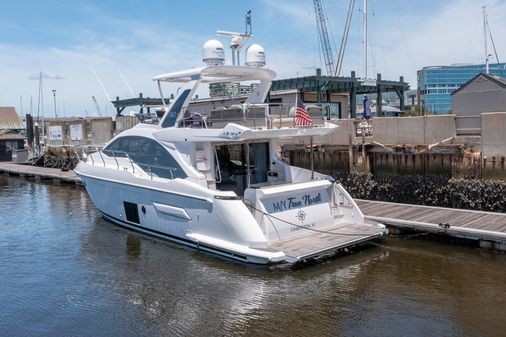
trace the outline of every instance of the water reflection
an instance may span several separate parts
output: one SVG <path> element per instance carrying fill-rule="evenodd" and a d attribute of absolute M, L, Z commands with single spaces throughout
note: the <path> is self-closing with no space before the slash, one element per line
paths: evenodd
<path fill-rule="evenodd" d="M 306 268 L 291 270 L 273 270 L 236 263 L 132 232 L 105 221 L 93 206 L 84 190 L 80 187 L 39 184 L 11 177 L 0 177 L 0 206 L 4 211 L 0 220 L 0 301 L 3 305 L 0 317 L 0 336 L 36 335 L 181 336 L 210 336 L 223 335 L 246 336 L 458 336 L 500 336 L 506 328 L 504 317 L 506 268 L 505 254 L 428 242 L 390 238 L 377 246 Z"/>
<path fill-rule="evenodd" d="M 282 335 L 287 331 L 302 329 L 309 335 L 317 331 L 332 335 L 340 325 L 335 303 L 344 302 L 361 295 L 361 280 L 366 279 L 364 273 L 369 265 L 388 257 L 383 248 L 375 248 L 371 251 L 346 258 L 337 269 L 333 261 L 314 267 L 293 271 L 276 271 L 234 263 L 175 245 L 152 239 L 116 227 L 97 217 L 83 243 L 83 253 L 87 258 L 94 273 L 103 275 L 107 270 L 108 275 L 101 287 L 113 286 L 135 309 L 140 321 L 147 320 L 163 333 L 175 332 L 185 335 L 200 335 L 204 330 L 210 335 L 222 334 L 225 330 L 234 335 L 268 335 L 267 331 L 272 331 L 272 335 Z M 336 313 L 336 319 L 322 321 L 313 318 L 320 316 L 328 317 L 330 313 Z M 265 327 L 258 330 L 259 325 Z"/>
<path fill-rule="evenodd" d="M 141 252 L 141 240 L 137 235 L 127 234 L 126 243 L 126 253 L 129 257 L 133 258 L 137 258 L 140 256 Z"/>

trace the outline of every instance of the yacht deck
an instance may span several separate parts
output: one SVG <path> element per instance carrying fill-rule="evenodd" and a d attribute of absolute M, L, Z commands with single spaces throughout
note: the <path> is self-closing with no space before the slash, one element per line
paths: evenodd
<path fill-rule="evenodd" d="M 294 262 L 331 255 L 341 250 L 372 239 L 382 236 L 384 231 L 380 228 L 366 224 L 339 223 L 333 226 L 317 231 L 315 230 L 308 234 L 297 238 L 290 238 L 276 242 L 268 246 L 269 249 L 278 250 L 282 250 L 288 256 L 292 257 Z"/>

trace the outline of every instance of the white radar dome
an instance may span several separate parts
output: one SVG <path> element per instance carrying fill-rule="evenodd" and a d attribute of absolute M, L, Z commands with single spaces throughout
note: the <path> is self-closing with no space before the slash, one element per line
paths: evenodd
<path fill-rule="evenodd" d="M 209 65 L 223 65 L 225 60 L 223 44 L 220 41 L 212 39 L 214 40 L 209 40 L 205 42 L 202 48 L 203 62 Z"/>
<path fill-rule="evenodd" d="M 257 44 L 253 44 L 247 48 L 246 53 L 246 65 L 252 67 L 261 67 L 265 65 L 265 55 L 263 47 Z"/>

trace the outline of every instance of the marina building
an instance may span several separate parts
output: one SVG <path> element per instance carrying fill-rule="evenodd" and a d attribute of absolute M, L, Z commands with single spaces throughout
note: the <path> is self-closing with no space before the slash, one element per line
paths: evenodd
<path fill-rule="evenodd" d="M 385 101 L 390 101 L 393 97 L 396 102 L 396 108 L 393 112 L 388 105 L 375 105 L 375 116 L 388 116 L 397 115 L 404 110 L 405 98 L 404 94 L 410 87 L 401 75 L 398 81 L 383 80 L 381 74 L 377 74 L 376 80 L 373 80 L 374 84 L 366 83 L 361 79 L 357 77 L 355 71 L 351 71 L 350 77 L 344 77 L 326 76 L 321 74 L 321 69 L 316 69 L 316 75 L 274 80 L 265 102 L 282 106 L 293 106 L 296 102 L 296 97 L 306 105 L 317 105 L 324 109 L 327 119 L 355 118 L 360 116 L 360 112 L 356 112 L 365 95 L 373 95 L 378 102 L 383 102 L 385 94 Z M 192 108 L 206 110 L 208 104 L 214 107 L 215 103 L 228 100 L 237 104 L 243 103 L 247 97 L 256 87 L 255 83 L 245 85 L 235 82 L 227 83 L 214 83 L 209 86 L 209 98 L 193 98 L 191 102 Z M 115 107 L 119 117 L 126 107 L 139 106 L 139 111 L 142 115 L 145 107 L 150 114 L 150 109 L 162 106 L 162 99 L 144 98 L 141 93 L 139 97 L 120 100 L 118 96 L 112 103 Z M 165 98 L 166 104 L 169 104 L 170 100 Z"/>
<path fill-rule="evenodd" d="M 458 64 L 447 66 L 428 66 L 423 68 L 417 72 L 418 103 L 424 111 L 440 114 L 444 114 L 453 111 L 451 94 L 456 90 L 479 74 L 485 72 L 485 64 L 466 65 Z M 491 75 L 506 76 L 506 63 L 489 64 L 489 71 Z"/>
<path fill-rule="evenodd" d="M 480 73 L 468 82 L 452 93 L 452 100 L 453 112 L 456 116 L 456 126 L 459 134 L 481 135 L 481 113 L 502 113 L 506 112 L 506 79 L 500 76 Z"/>
<path fill-rule="evenodd" d="M 0 107 L 0 161 L 12 161 L 12 152 L 19 149 L 23 149 L 25 136 L 22 133 L 24 127 L 22 122 L 14 107 Z"/>

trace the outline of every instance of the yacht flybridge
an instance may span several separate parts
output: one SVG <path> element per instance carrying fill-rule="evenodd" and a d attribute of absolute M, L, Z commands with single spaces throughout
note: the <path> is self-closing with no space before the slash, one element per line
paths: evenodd
<path fill-rule="evenodd" d="M 271 106 L 265 102 L 275 72 L 264 67 L 265 61 L 263 49 L 258 45 L 251 45 L 246 52 L 246 66 L 224 65 L 223 47 L 219 41 L 211 40 L 204 45 L 203 53 L 206 66 L 185 71 L 159 75 L 155 78 L 163 98 L 162 82 L 173 82 L 183 85 L 174 101 L 166 109 L 159 125 L 140 124 L 116 136 L 100 151 L 91 154 L 77 165 L 75 171 L 82 180 L 93 202 L 107 220 L 131 229 L 243 262 L 262 264 L 294 263 L 331 255 L 341 250 L 383 235 L 385 226 L 366 224 L 362 213 L 345 189 L 330 177 L 305 169 L 291 166 L 282 159 L 279 153 L 281 143 L 302 137 L 309 138 L 326 135 L 334 130 L 335 126 L 313 116 L 313 126 L 296 126 L 296 107 L 284 109 L 279 105 Z M 192 112 L 191 100 L 200 84 L 242 82 L 255 83 L 247 98 L 240 104 L 225 104 L 202 113 Z"/>

